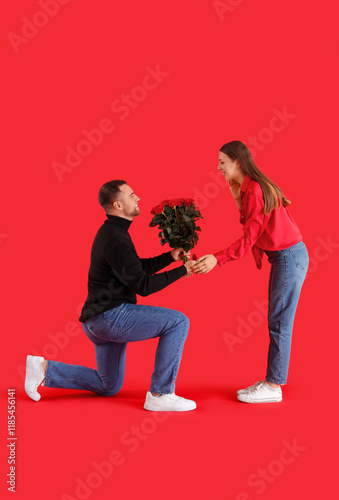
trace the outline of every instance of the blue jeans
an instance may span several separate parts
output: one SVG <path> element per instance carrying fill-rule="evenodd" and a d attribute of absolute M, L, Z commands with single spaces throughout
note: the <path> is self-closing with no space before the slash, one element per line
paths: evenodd
<path fill-rule="evenodd" d="M 264 251 L 268 256 L 268 260 L 271 265 L 269 284 L 268 324 L 270 340 L 268 355 L 267 372 L 266 377 L 267 381 L 277 384 L 286 384 L 290 357 L 291 342 L 294 319 L 299 298 L 302 286 L 306 276 L 309 262 L 308 252 L 305 245 L 302 241 L 286 249 L 279 251 Z"/>
<path fill-rule="evenodd" d="M 88 390 L 103 395 L 113 395 L 119 392 L 123 384 L 125 369 L 127 343 L 159 337 L 156 353 L 154 370 L 151 380 L 150 392 L 168 394 L 174 392 L 176 379 L 184 345 L 189 329 L 189 320 L 183 313 L 169 309 L 157 307 L 124 303 L 117 307 L 95 316 L 82 324 L 85 333 L 95 346 L 97 370 L 82 366 L 72 365 L 54 361 L 48 361 L 46 375 L 45 386 L 52 387 Z"/>

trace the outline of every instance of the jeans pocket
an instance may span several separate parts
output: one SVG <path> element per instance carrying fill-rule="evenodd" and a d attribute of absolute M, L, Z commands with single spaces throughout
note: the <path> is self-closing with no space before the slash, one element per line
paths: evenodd
<path fill-rule="evenodd" d="M 104 313 L 101 313 L 97 315 L 92 317 L 88 320 L 86 322 L 86 326 L 91 330 L 103 320 L 104 320 Z"/>
<path fill-rule="evenodd" d="M 293 257 L 295 264 L 297 269 L 303 270 L 307 270 L 309 262 L 309 259 L 307 251 L 305 244 L 302 242 L 288 249 Z"/>

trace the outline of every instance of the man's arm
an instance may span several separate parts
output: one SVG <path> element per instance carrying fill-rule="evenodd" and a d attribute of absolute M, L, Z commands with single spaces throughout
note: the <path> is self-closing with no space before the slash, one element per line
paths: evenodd
<path fill-rule="evenodd" d="M 190 251 L 186 252 L 183 248 L 177 248 L 179 249 L 174 249 L 170 252 L 166 252 L 156 257 L 147 259 L 140 259 L 143 268 L 146 274 L 154 274 L 170 264 L 174 261 L 181 261 L 185 257 L 190 258 Z"/>
<path fill-rule="evenodd" d="M 147 296 L 161 290 L 187 274 L 191 274 L 190 270 L 195 261 L 189 261 L 185 264 L 169 271 L 152 275 L 148 275 L 143 268 L 142 264 L 134 248 L 116 243 L 115 245 L 106 247 L 105 252 L 105 259 L 111 268 L 114 275 L 125 287 L 137 294 L 143 296 Z"/>
<path fill-rule="evenodd" d="M 166 252 L 159 255 L 155 257 L 149 258 L 139 258 L 142 265 L 143 270 L 149 275 L 154 274 L 171 264 L 174 260 L 171 252 Z"/>

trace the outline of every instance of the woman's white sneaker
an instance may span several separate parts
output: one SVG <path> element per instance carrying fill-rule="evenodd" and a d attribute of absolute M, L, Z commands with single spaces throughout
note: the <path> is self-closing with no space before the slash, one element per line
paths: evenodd
<path fill-rule="evenodd" d="M 246 392 L 238 395 L 237 398 L 239 401 L 247 403 L 259 403 L 282 402 L 282 391 L 280 387 L 276 389 L 271 388 L 268 384 L 262 381 L 254 387 Z"/>
<path fill-rule="evenodd" d="M 25 389 L 27 394 L 32 400 L 36 401 L 40 401 L 41 395 L 37 391 L 37 389 L 40 384 L 44 385 L 45 373 L 42 367 L 43 357 L 37 356 L 28 355 L 26 361 Z"/>
<path fill-rule="evenodd" d="M 254 384 L 244 389 L 241 389 L 237 391 L 237 395 L 245 393 L 259 385 L 259 384 L 263 382 L 261 379 L 259 382 L 257 382 Z"/>
<path fill-rule="evenodd" d="M 178 396 L 174 393 L 170 394 L 163 394 L 159 396 L 153 396 L 149 390 L 146 395 L 146 401 L 145 399 L 144 409 L 151 411 L 174 411 L 179 412 L 195 410 L 197 406 L 195 402 Z"/>

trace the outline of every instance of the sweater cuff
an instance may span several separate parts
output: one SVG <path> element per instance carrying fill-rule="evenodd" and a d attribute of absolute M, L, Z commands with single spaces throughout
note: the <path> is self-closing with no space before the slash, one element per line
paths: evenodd
<path fill-rule="evenodd" d="M 165 260 L 167 264 L 168 265 L 175 261 L 172 256 L 171 253 L 171 251 L 167 252 L 163 252 L 165 253 L 161 254 L 164 259 L 165 257 Z"/>

